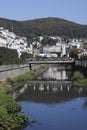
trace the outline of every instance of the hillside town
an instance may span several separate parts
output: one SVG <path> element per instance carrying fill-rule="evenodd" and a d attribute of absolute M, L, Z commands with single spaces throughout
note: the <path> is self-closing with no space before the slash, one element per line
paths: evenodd
<path fill-rule="evenodd" d="M 26 37 L 22 37 L 18 36 L 12 32 L 8 31 L 10 30 L 5 29 L 2 27 L 0 27 L 0 47 L 4 47 L 12 49 L 16 49 L 18 53 L 19 58 L 20 56 L 23 52 L 31 53 L 32 52 L 32 48 L 27 46 L 27 38 Z"/>
<path fill-rule="evenodd" d="M 43 39 L 43 37 L 42 36 L 38 36 L 39 40 L 40 41 L 35 41 L 35 40 L 30 44 L 29 45 L 28 41 L 26 37 L 21 37 L 17 35 L 13 32 L 11 32 L 7 29 L 5 29 L 2 27 L 0 27 L 0 47 L 4 47 L 12 49 L 16 49 L 18 53 L 19 59 L 20 57 L 23 52 L 27 52 L 28 53 L 33 54 L 33 57 L 37 56 L 46 57 L 61 57 L 65 56 L 69 57 L 69 53 L 71 49 L 76 48 L 80 50 L 79 56 L 80 55 L 86 54 L 87 56 L 86 48 L 86 44 L 83 43 L 81 39 L 80 40 L 76 39 L 69 39 L 69 41 L 67 42 L 63 41 L 61 37 L 57 36 L 50 36 L 51 39 L 55 39 L 57 41 L 55 45 L 48 45 L 50 44 L 45 45 L 45 46 L 41 44 L 41 42 Z M 36 44 L 36 48 L 35 46 Z"/>

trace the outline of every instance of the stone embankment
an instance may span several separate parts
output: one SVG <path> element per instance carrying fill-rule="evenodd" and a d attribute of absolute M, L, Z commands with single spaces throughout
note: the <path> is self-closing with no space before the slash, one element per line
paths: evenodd
<path fill-rule="evenodd" d="M 29 64 L 23 64 L 21 65 L 1 65 L 0 68 L 0 81 L 3 81 L 7 79 L 8 78 L 13 78 L 17 76 L 27 72 L 31 70 L 30 69 Z M 32 70 L 34 70 L 38 69 L 41 65 L 32 65 Z"/>

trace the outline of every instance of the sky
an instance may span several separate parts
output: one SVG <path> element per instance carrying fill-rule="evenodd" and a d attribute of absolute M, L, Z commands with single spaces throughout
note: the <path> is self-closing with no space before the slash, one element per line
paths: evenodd
<path fill-rule="evenodd" d="M 0 0 L 0 18 L 6 18 L 8 19 L 20 21 L 29 20 L 40 18 L 54 17 L 61 18 L 67 20 L 72 21 L 76 23 L 83 24 L 83 25 L 86 24 L 87 26 L 87 0 Z"/>

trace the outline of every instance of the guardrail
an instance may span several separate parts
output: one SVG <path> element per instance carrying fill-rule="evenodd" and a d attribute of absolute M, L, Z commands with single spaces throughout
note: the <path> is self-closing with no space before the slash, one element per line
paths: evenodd
<path fill-rule="evenodd" d="M 59 61 L 61 60 L 48 61 L 39 61 L 35 60 L 37 61 L 28 61 L 29 64 L 73 64 L 74 62 L 74 60 L 63 60 Z"/>

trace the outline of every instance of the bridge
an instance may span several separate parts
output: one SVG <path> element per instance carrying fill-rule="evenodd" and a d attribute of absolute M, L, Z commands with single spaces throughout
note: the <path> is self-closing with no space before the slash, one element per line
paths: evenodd
<path fill-rule="evenodd" d="M 37 60 L 31 61 L 33 60 L 29 61 L 28 62 L 30 70 L 32 69 L 31 63 L 32 64 L 72 64 L 72 67 L 73 69 L 74 59 L 69 59 L 71 60 Z"/>
<path fill-rule="evenodd" d="M 45 60 L 41 61 L 43 60 L 39 61 L 35 60 L 36 61 L 28 61 L 29 64 L 73 64 L 74 62 L 73 58 L 72 60 L 49 60 L 51 61 L 47 60 Z"/>

